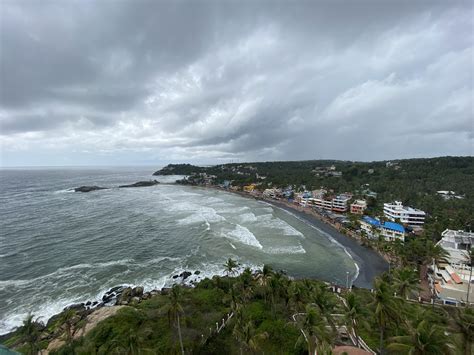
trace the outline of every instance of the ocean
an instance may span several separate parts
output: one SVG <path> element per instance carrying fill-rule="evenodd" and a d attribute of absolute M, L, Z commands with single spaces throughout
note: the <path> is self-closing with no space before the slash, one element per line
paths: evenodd
<path fill-rule="evenodd" d="M 99 300 L 106 291 L 117 285 L 143 285 L 145 290 L 158 289 L 182 281 L 174 276 L 186 270 L 193 272 L 187 283 L 224 273 L 223 265 L 229 257 L 235 259 L 242 265 L 255 269 L 267 264 L 292 276 L 316 278 L 344 285 L 348 271 L 351 281 L 357 277 L 358 268 L 346 250 L 326 233 L 289 212 L 265 203 L 218 190 L 170 184 L 180 176 L 151 177 L 154 168 L 135 167 L 0 169 L 0 335 L 19 325 L 29 312 L 45 321 L 68 305 L 89 300 Z M 118 189 L 118 185 L 131 183 L 156 178 L 164 184 L 149 187 Z M 70 190 L 83 185 L 95 185 L 112 188 L 88 193 L 77 193 Z"/>

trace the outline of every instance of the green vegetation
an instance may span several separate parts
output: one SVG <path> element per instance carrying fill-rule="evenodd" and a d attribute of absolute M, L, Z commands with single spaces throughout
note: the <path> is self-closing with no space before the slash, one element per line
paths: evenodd
<path fill-rule="evenodd" d="M 269 187 L 281 187 L 292 186 L 297 190 L 305 189 L 312 190 L 322 187 L 339 192 L 354 192 L 356 197 L 362 197 L 364 190 L 369 189 L 377 193 L 377 199 L 368 198 L 368 213 L 372 215 L 382 212 L 383 202 L 399 200 L 405 204 L 427 211 L 426 234 L 435 240 L 444 229 L 468 229 L 474 227 L 474 157 L 441 157 L 438 158 L 397 160 L 387 165 L 387 161 L 375 162 L 358 162 L 323 160 L 226 164 L 207 167 L 198 167 L 187 164 L 170 165 L 155 174 L 164 174 L 190 175 L 202 173 L 216 176 L 215 183 L 220 184 L 226 180 L 231 181 L 233 186 L 241 186 L 251 183 L 258 183 L 257 189 L 262 190 Z M 464 199 L 444 199 L 435 192 L 441 190 L 454 191 L 457 195 L 464 196 Z M 333 165 L 337 171 L 343 173 L 340 177 L 318 172 L 317 168 L 327 168 Z"/>
<path fill-rule="evenodd" d="M 266 266 L 263 270 L 254 274 L 247 268 L 239 277 L 216 277 L 202 281 L 193 288 L 188 288 L 177 285 L 148 300 L 132 306 L 125 307 L 100 323 L 84 337 L 72 338 L 71 328 L 67 323 L 74 317 L 67 312 L 59 318 L 62 323 L 62 339 L 68 340 L 64 346 L 51 353 L 56 354 L 178 354 L 223 354 L 313 354 L 315 350 L 320 354 L 329 354 L 334 346 L 353 343 L 347 337 L 346 327 L 359 341 L 358 336 L 373 349 L 381 353 L 398 354 L 471 354 L 474 330 L 474 310 L 470 308 L 460 308 L 416 303 L 394 295 L 401 295 L 400 287 L 412 291 L 412 276 L 407 269 L 400 269 L 390 274 L 385 274 L 374 281 L 374 290 L 356 289 L 345 291 L 340 295 L 332 292 L 329 286 L 322 282 L 313 280 L 292 280 Z M 34 353 L 38 348 L 37 343 L 42 334 L 31 315 L 6 344 L 14 347 L 24 353 Z M 234 269 L 235 261 L 230 260 L 226 263 L 225 270 Z"/>

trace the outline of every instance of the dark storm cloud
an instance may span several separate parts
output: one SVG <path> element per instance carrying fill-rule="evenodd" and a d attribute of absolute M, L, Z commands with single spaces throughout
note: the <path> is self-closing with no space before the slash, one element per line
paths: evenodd
<path fill-rule="evenodd" d="M 0 123 L 3 157 L 9 163 L 22 164 L 14 158 L 16 151 L 49 151 L 69 158 L 76 150 L 87 150 L 94 161 L 94 154 L 148 151 L 156 158 L 181 159 L 304 159 L 309 158 L 378 159 L 421 155 L 472 154 L 473 86 L 473 9 L 470 1 L 297 1 L 215 1 L 115 1 L 91 2 L 77 1 L 7 1 L 0 4 Z M 456 139 L 457 145 L 445 144 Z"/>

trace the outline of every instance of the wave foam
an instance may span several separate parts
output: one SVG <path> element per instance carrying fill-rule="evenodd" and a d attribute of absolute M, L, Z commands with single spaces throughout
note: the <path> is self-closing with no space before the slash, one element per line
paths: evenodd
<path fill-rule="evenodd" d="M 260 249 L 264 248 L 262 246 L 253 233 L 248 230 L 247 228 L 237 224 L 235 229 L 229 232 L 224 234 L 224 236 L 236 241 L 240 242 L 240 243 L 255 247 L 259 249 Z"/>
<path fill-rule="evenodd" d="M 265 253 L 270 254 L 306 254 L 306 250 L 300 245 L 296 245 L 298 246 L 278 247 L 270 247 L 264 250 Z"/>

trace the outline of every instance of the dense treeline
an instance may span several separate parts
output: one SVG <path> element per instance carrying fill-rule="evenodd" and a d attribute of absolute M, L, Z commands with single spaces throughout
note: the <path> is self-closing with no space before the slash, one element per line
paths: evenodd
<path fill-rule="evenodd" d="M 417 276 L 412 268 L 399 268 L 374 280 L 374 291 L 355 289 L 337 294 L 326 284 L 315 280 L 292 280 L 267 266 L 255 274 L 246 268 L 239 277 L 232 277 L 238 265 L 230 258 L 224 266 L 228 276 L 202 280 L 194 289 L 176 285 L 171 289 L 141 303 L 124 307 L 115 315 L 101 322 L 84 337 L 77 337 L 85 324 L 75 320 L 75 314 L 67 311 L 48 329 L 65 342 L 64 346 L 52 352 L 58 354 L 229 354 L 315 354 L 331 354 L 334 346 L 352 344 L 346 333 L 351 333 L 355 344 L 364 342 L 380 353 L 407 354 L 471 354 L 474 334 L 474 312 L 472 308 L 441 307 L 407 301 L 407 297 L 417 294 Z M 41 342 L 41 327 L 30 316 L 14 335 L 7 340 L 7 345 L 14 346 L 22 352 L 32 354 L 49 345 L 46 341 Z M 222 328 L 222 318 L 226 321 Z"/>
<path fill-rule="evenodd" d="M 375 162 L 359 162 L 324 160 L 227 164 L 208 167 L 194 167 L 188 164 L 172 165 L 173 170 L 166 170 L 156 173 L 190 175 L 194 172 L 215 175 L 217 184 L 230 179 L 233 185 L 239 186 L 250 183 L 259 183 L 259 188 L 292 186 L 298 190 L 304 187 L 309 190 L 317 189 L 323 187 L 339 192 L 352 192 L 357 197 L 362 197 L 362 191 L 367 188 L 379 194 L 368 212 L 374 214 L 381 213 L 384 202 L 399 200 L 406 204 L 428 212 L 427 225 L 427 233 L 437 239 L 444 228 L 461 229 L 474 229 L 474 157 L 441 157 L 437 158 L 397 160 L 387 165 L 387 161 Z M 314 172 L 314 168 L 334 166 L 338 172 L 343 173 L 340 177 Z M 464 196 L 464 199 L 444 199 L 435 192 L 441 190 L 453 191 L 458 195 Z"/>

